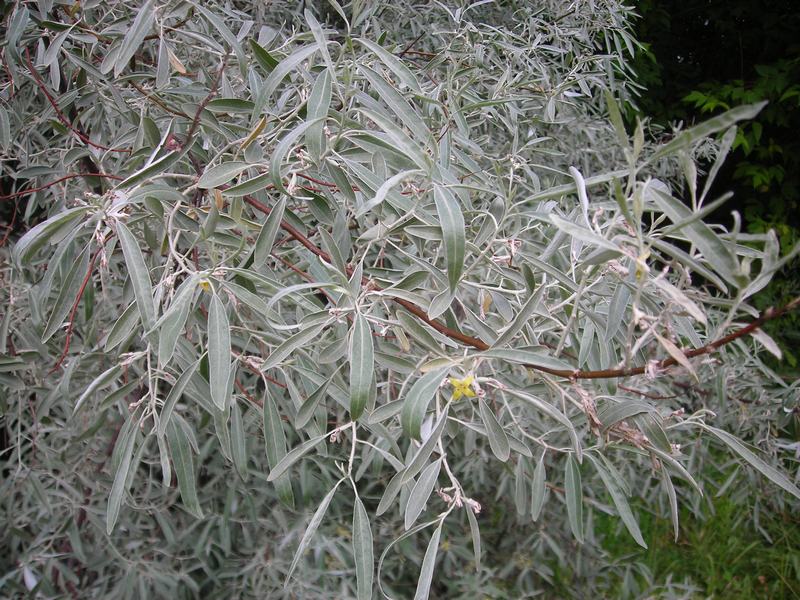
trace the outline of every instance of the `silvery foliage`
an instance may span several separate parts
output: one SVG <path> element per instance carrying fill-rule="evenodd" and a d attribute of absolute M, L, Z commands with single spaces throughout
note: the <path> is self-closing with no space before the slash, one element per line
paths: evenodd
<path fill-rule="evenodd" d="M 730 475 L 722 490 L 759 508 L 797 501 L 792 446 L 774 434 L 796 409 L 797 388 L 768 371 L 758 356 L 778 349 L 760 330 L 692 358 L 686 355 L 732 333 L 758 315 L 748 302 L 781 265 L 776 239 L 704 222 L 721 203 L 708 188 L 732 141 L 737 121 L 755 116 L 759 106 L 741 107 L 709 122 L 650 142 L 641 126 L 626 132 L 616 104 L 637 94 L 627 63 L 636 46 L 627 27 L 631 11 L 618 2 L 375 3 L 323 4 L 316 14 L 292 3 L 150 2 L 17 3 L 7 22 L 0 130 L 6 176 L 20 197 L 18 220 L 34 226 L 3 257 L 2 412 L 10 447 L 3 454 L 4 587 L 38 589 L 46 596 L 139 597 L 523 597 L 553 582 L 555 564 L 573 575 L 574 591 L 600 589 L 615 568 L 598 568 L 603 554 L 592 524 L 597 511 L 620 515 L 620 532 L 645 545 L 637 523 L 638 506 L 676 519 L 681 505 L 700 511 L 713 484 L 704 478 L 710 464 Z M 643 565 L 625 583 L 628 594 L 692 595 L 691 583 L 655 582 Z M 705 177 L 694 162 L 699 151 L 711 159 Z"/>

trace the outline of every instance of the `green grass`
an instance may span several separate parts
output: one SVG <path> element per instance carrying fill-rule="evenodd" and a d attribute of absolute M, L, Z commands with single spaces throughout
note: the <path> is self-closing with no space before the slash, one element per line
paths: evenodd
<path fill-rule="evenodd" d="M 665 581 L 668 576 L 677 581 L 688 579 L 703 590 L 702 597 L 726 599 L 800 599 L 800 515 L 761 514 L 761 525 L 772 538 L 772 544 L 753 527 L 748 507 L 739 505 L 725 498 L 715 498 L 704 520 L 697 519 L 687 511 L 682 514 L 679 539 L 675 543 L 671 521 L 640 511 L 640 527 L 649 547 L 646 551 L 636 545 L 615 517 L 597 514 L 596 526 L 604 535 L 603 547 L 614 561 L 643 564 L 651 571 L 655 582 Z M 619 581 L 613 585 L 620 587 L 623 583 Z"/>

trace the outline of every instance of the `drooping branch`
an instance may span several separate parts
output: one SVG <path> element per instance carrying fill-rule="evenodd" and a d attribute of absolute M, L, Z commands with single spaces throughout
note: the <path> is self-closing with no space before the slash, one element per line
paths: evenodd
<path fill-rule="evenodd" d="M 581 370 L 557 369 L 535 364 L 525 364 L 528 368 L 568 379 L 607 379 L 622 378 L 644 374 L 648 368 L 663 369 L 679 364 L 675 358 L 669 357 L 645 366 L 596 370 Z M 800 296 L 782 307 L 766 309 L 758 318 L 733 332 L 697 349 L 683 351 L 686 357 L 691 358 L 712 353 L 721 347 L 758 329 L 764 324 L 800 307 Z M 395 303 L 400 305 L 416 317 L 447 337 L 482 351 L 491 348 L 484 341 L 451 328 L 434 319 L 430 319 L 424 309 L 407 300 L 400 298 L 391 298 Z M 310 251 L 327 262 L 331 262 L 329 255 L 289 223 L 282 219 L 280 227 Z M 251 196 L 244 196 L 245 201 L 258 210 L 266 214 L 271 213 L 271 208 Z M 371 281 L 372 290 L 383 291 L 381 287 Z M 361 285 L 366 285 L 370 280 L 364 276 Z M 353 269 L 348 266 L 348 274 L 352 275 Z"/>

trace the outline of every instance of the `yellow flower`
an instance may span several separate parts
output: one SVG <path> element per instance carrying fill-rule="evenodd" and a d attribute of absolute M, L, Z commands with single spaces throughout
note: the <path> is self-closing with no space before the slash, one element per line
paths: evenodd
<path fill-rule="evenodd" d="M 204 291 L 209 292 L 211 291 L 211 285 L 209 281 L 207 280 L 203 280 L 201 281 L 200 281 L 199 285 Z"/>
<path fill-rule="evenodd" d="M 452 399 L 455 401 L 459 400 L 463 395 L 469 398 L 477 396 L 472 387 L 475 378 L 470 374 L 462 379 L 450 378 L 449 382 L 453 388 L 452 395 Z"/>

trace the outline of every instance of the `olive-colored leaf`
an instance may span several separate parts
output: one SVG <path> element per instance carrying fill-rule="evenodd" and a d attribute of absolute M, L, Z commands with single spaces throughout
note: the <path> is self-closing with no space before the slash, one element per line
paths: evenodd
<path fill-rule="evenodd" d="M 583 496 L 582 492 L 580 468 L 572 454 L 569 454 L 566 461 L 565 470 L 565 499 L 567 507 L 568 518 L 571 530 L 576 539 L 579 543 L 583 543 L 584 537 L 583 506 Z"/>
<path fill-rule="evenodd" d="M 709 425 L 701 424 L 702 428 L 710 432 L 727 445 L 732 450 L 767 478 L 790 494 L 800 499 L 800 489 L 783 473 L 778 470 L 745 446 L 743 442 L 731 434 L 721 429 Z"/>
<path fill-rule="evenodd" d="M 535 466 L 531 489 L 531 517 L 534 522 L 538 520 L 545 502 L 546 496 L 546 471 L 544 461 L 546 454 L 544 452 Z"/>
<path fill-rule="evenodd" d="M 422 422 L 430 404 L 441 384 L 449 367 L 445 367 L 427 372 L 415 382 L 406 396 L 401 413 L 401 422 L 405 434 L 415 439 L 420 439 L 420 431 Z"/>
<path fill-rule="evenodd" d="M 47 342 L 58 329 L 60 329 L 75 303 L 77 297 L 80 291 L 89 266 L 91 244 L 88 244 L 77 257 L 61 284 L 58 296 L 56 300 L 42 336 L 42 342 Z"/>
<path fill-rule="evenodd" d="M 134 292 L 136 303 L 144 329 L 148 331 L 153 329 L 155 322 L 155 308 L 153 300 L 153 291 L 149 271 L 140 248 L 134 236 L 123 223 L 117 222 L 117 232 Z"/>
<path fill-rule="evenodd" d="M 286 576 L 287 581 L 290 579 L 297 566 L 300 559 L 310 543 L 323 518 L 332 499 L 342 480 L 339 480 L 329 492 L 325 496 L 313 515 L 306 529 L 298 547 Z"/>
<path fill-rule="evenodd" d="M 373 341 L 369 323 L 363 315 L 357 314 L 354 319 L 354 323 L 351 335 L 349 352 L 350 358 L 350 401 L 349 412 L 352 420 L 357 420 L 363 412 L 369 397 L 370 389 L 373 380 L 374 366 Z"/>
<path fill-rule="evenodd" d="M 184 428 L 173 418 L 168 423 L 166 431 L 179 488 L 184 507 L 192 514 L 198 518 L 203 518 L 203 514 L 197 494 L 196 479 L 190 444 Z"/>
<path fill-rule="evenodd" d="M 421 473 L 417 481 L 412 490 L 406 507 L 404 520 L 405 528 L 407 531 L 415 522 L 424 509 L 437 481 L 441 466 L 441 458 L 427 466 Z"/>
<path fill-rule="evenodd" d="M 486 404 L 483 399 L 479 399 L 480 415 L 486 427 L 487 433 L 492 451 L 497 458 L 503 462 L 507 461 L 510 455 L 510 447 L 508 438 L 503 428 L 498 421 L 494 413 Z"/>
<path fill-rule="evenodd" d="M 263 431 L 265 442 L 265 449 L 270 469 L 274 469 L 287 455 L 287 444 L 281 418 L 276 405 L 269 391 L 265 390 L 263 401 Z M 294 508 L 294 495 L 288 473 L 284 473 L 273 478 L 279 497 L 283 503 L 291 508 Z M 286 465 L 287 469 L 291 465 Z"/>
<path fill-rule="evenodd" d="M 373 538 L 369 520 L 366 510 L 360 498 L 356 495 L 355 500 L 352 533 L 354 559 L 356 568 L 357 594 L 358 600 L 368 600 L 372 598 L 374 567 L 374 559 Z"/>
<path fill-rule="evenodd" d="M 206 189 L 217 188 L 227 183 L 235 177 L 250 167 L 251 165 L 245 162 L 233 161 L 218 165 L 206 170 L 200 178 L 197 184 L 198 188 Z"/>
<path fill-rule="evenodd" d="M 448 278 L 451 291 L 455 290 L 459 282 L 464 267 L 465 249 L 465 225 L 463 215 L 456 199 L 450 190 L 439 185 L 434 185 L 434 197 L 443 237 Z"/>
<path fill-rule="evenodd" d="M 118 518 L 121 505 L 128 488 L 128 475 L 130 470 L 137 433 L 137 429 L 134 425 L 120 432 L 115 447 L 115 452 L 120 460 L 116 470 L 108 503 L 106 515 L 106 532 L 110 535 L 113 530 Z M 129 418 L 133 420 L 133 415 Z"/>
<path fill-rule="evenodd" d="M 225 410 L 230 391 L 231 363 L 231 349 L 230 326 L 225 308 L 218 296 L 214 294 L 211 299 L 208 315 L 208 344 L 209 382 L 212 400 L 219 410 Z"/>
<path fill-rule="evenodd" d="M 435 566 L 443 524 L 442 520 L 432 535 L 425 553 L 415 593 L 414 600 L 428 600 Z"/>
<path fill-rule="evenodd" d="M 145 38 L 152 28 L 155 19 L 156 13 L 154 9 L 155 0 L 149 0 L 137 10 L 135 19 L 128 29 L 116 57 L 114 64 L 114 77 L 118 77 L 141 46 Z"/>

